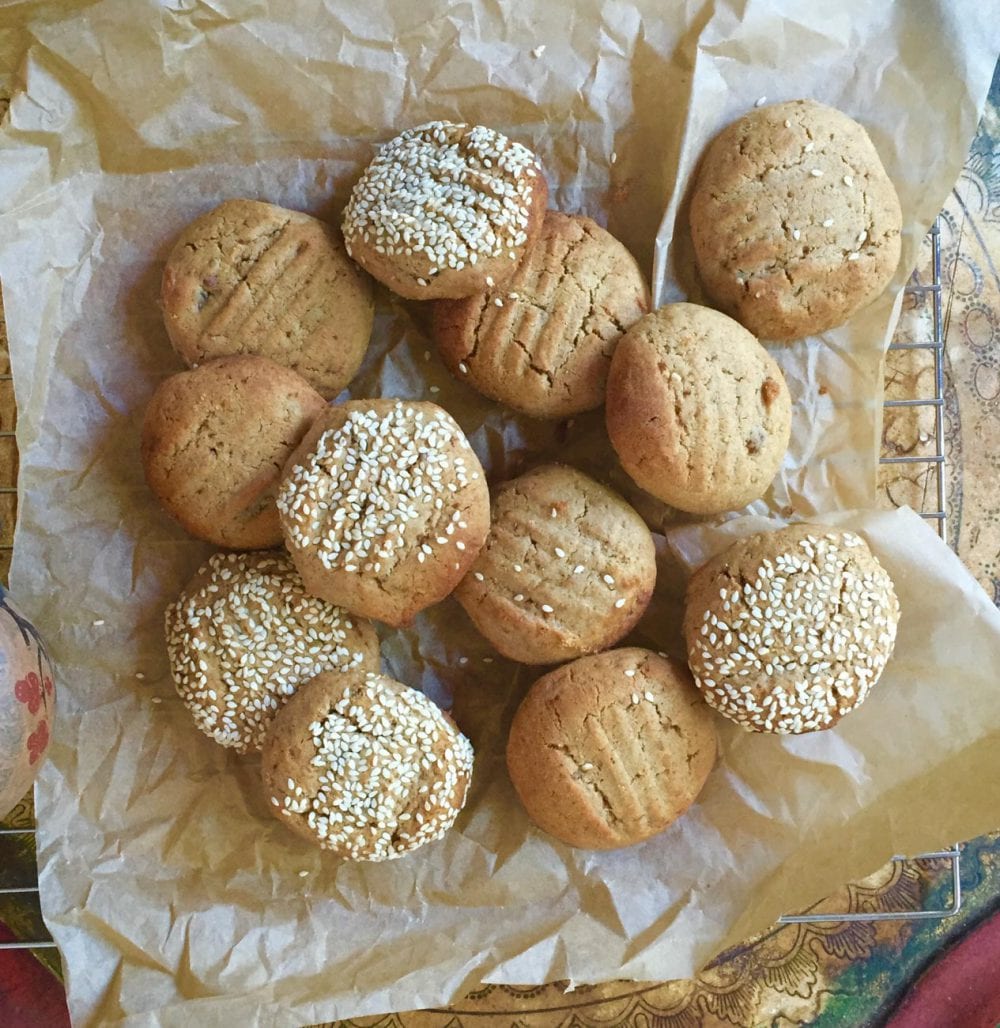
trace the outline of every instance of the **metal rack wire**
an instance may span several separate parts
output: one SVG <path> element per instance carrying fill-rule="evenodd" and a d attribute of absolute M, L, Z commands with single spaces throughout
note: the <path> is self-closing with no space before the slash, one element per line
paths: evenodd
<path fill-rule="evenodd" d="M 932 397 L 884 401 L 884 408 L 929 407 L 935 411 L 934 451 L 929 454 L 881 457 L 880 464 L 900 464 L 925 465 L 934 470 L 936 483 L 936 509 L 922 512 L 921 516 L 935 523 L 941 538 L 947 541 L 946 485 L 945 476 L 944 369 L 944 332 L 942 308 L 941 246 L 939 225 L 936 221 L 930 233 L 932 280 L 928 285 L 913 279 L 906 289 L 908 293 L 931 298 L 932 338 L 928 340 L 910 340 L 891 343 L 890 351 L 922 350 L 932 352 L 934 365 L 934 393 Z M 804 913 L 780 917 L 779 923 L 803 923 L 920 920 L 950 917 L 958 913 L 962 905 L 961 882 L 961 851 L 957 844 L 950 848 L 909 858 L 893 857 L 894 861 L 908 860 L 915 862 L 945 859 L 950 862 L 952 903 L 946 907 L 905 911 Z M 0 950 L 53 948 L 55 944 L 49 937 L 0 943 Z M 0 887 L 0 895 L 29 894 L 39 896 L 37 884 Z M 35 826 L 23 828 L 0 828 L 0 837 L 22 837 L 35 836 Z M 2 486 L 0 494 L 16 494 L 16 486 Z M 14 438 L 14 431 L 0 432 L 0 438 Z M 11 552 L 12 546 L 0 544 L 0 552 Z M 11 382 L 10 374 L 0 376 L 0 382 Z"/>

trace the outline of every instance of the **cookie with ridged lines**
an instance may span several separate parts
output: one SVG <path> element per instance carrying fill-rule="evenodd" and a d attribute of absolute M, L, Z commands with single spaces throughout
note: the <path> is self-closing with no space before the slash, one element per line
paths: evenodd
<path fill-rule="evenodd" d="M 606 402 L 607 432 L 625 470 L 643 490 L 682 511 L 705 514 L 739 509 L 764 494 L 780 468 L 790 437 L 791 399 L 778 364 L 746 329 L 718 311 L 686 303 L 664 305 L 635 324 L 617 345 L 610 372 Z"/>
<path fill-rule="evenodd" d="M 603 403 L 607 376 L 615 345 L 625 331 L 649 309 L 649 291 L 639 267 L 624 245 L 588 217 L 547 211 L 540 234 L 510 278 L 482 294 L 461 300 L 439 301 L 434 308 L 434 333 L 441 357 L 454 375 L 491 399 L 532 417 L 560 418 L 595 408 Z"/>
<path fill-rule="evenodd" d="M 611 849 L 632 845 L 659 833 L 689 809 L 703 787 L 714 764 L 717 748 L 714 716 L 693 685 L 690 674 L 681 663 L 640 648 L 623 648 L 583 657 L 546 674 L 532 685 L 513 718 L 506 754 L 510 777 L 530 818 L 545 831 L 572 846 L 587 849 Z"/>
<path fill-rule="evenodd" d="M 811 100 L 798 100 L 754 109 L 723 130 L 709 146 L 701 162 L 691 200 L 690 223 L 699 274 L 711 300 L 761 338 L 787 340 L 822 332 L 841 324 L 881 294 L 891 281 L 900 258 L 902 215 L 897 193 L 865 128 L 842 112 Z"/>
<path fill-rule="evenodd" d="M 422 693 L 381 674 L 355 672 L 321 674 L 300 688 L 273 720 L 263 748 L 261 767 L 265 800 L 271 813 L 300 837 L 336 855 L 353 860 L 379 861 L 398 858 L 445 835 L 464 805 L 474 762 L 472 746 L 447 715 Z"/>
<path fill-rule="evenodd" d="M 251 553 L 216 553 L 204 564 L 165 613 L 167 655 L 176 689 L 201 730 L 219 744 L 242 753 L 259 751 L 274 715 L 304 682 L 327 670 L 346 671 L 362 666 L 371 672 L 380 670 L 379 642 L 372 624 L 308 594 L 288 555 L 281 550 Z"/>
<path fill-rule="evenodd" d="M 367 350 L 374 318 L 373 288 L 369 277 L 351 261 L 335 228 L 304 213 L 253 200 L 229 199 L 195 220 L 182 232 L 166 261 L 161 284 L 161 301 L 166 329 L 176 351 L 190 366 L 226 355 L 247 354 L 264 356 L 298 373 L 327 399 L 339 393 L 355 375 Z"/>
<path fill-rule="evenodd" d="M 286 462 L 277 500 L 286 545 L 309 591 L 352 612 L 397 626 L 408 623 L 417 612 L 449 595 L 475 559 L 489 528 L 489 494 L 480 463 L 460 427 L 446 411 L 430 402 L 389 399 L 352 400 L 324 410 Z"/>
<path fill-rule="evenodd" d="M 629 632 L 645 611 L 653 592 L 656 576 L 655 549 L 651 534 L 639 515 L 617 494 L 572 467 L 550 463 L 503 484 L 494 495 L 490 533 L 475 563 L 456 591 L 456 597 L 482 635 L 503 655 L 526 664 L 556 663 L 609 647 Z"/>
<path fill-rule="evenodd" d="M 816 524 L 798 524 L 741 539 L 697 570 L 688 585 L 684 623 L 688 660 L 696 683 L 710 705 L 748 731 L 797 734 L 831 727 L 866 700 L 893 652 L 900 610 L 891 578 L 860 535 Z"/>
<path fill-rule="evenodd" d="M 200 539 L 232 549 L 258 549 L 280 545 L 282 534 L 274 497 L 284 463 L 326 404 L 323 398 L 297 374 L 259 356 L 238 356 L 216 359 L 163 380 L 148 403 L 142 428 L 141 453 L 146 482 L 159 501 L 186 531 Z"/>
<path fill-rule="evenodd" d="M 407 129 L 381 147 L 354 187 L 341 222 L 348 253 L 374 277 L 403 297 L 416 300 L 471 296 L 509 278 L 540 230 L 548 199 L 547 185 L 537 158 L 527 147 L 486 126 L 438 121 Z"/>

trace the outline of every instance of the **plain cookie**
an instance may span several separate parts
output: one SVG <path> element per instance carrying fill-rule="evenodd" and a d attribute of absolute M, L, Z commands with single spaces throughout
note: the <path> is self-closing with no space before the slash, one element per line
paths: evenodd
<path fill-rule="evenodd" d="M 624 648 L 578 659 L 541 677 L 529 690 L 514 716 L 507 747 L 507 764 L 513 784 L 530 818 L 543 830 L 570 845 L 586 849 L 610 849 L 632 845 L 657 834 L 683 814 L 697 798 L 714 764 L 717 746 L 713 715 L 697 692 L 684 665 L 639 648 Z"/>
<path fill-rule="evenodd" d="M 710 706 L 750 731 L 796 734 L 829 728 L 866 699 L 893 652 L 900 609 L 891 579 L 860 535 L 819 525 L 799 524 L 741 539 L 697 571 L 689 583 L 684 623 L 689 663 L 697 684 Z"/>
<path fill-rule="evenodd" d="M 669 304 L 638 321 L 619 343 L 612 362 L 606 401 L 606 420 L 610 438 L 624 469 L 642 489 L 679 510 L 703 514 L 737 510 L 764 494 L 780 468 L 791 434 L 791 399 L 778 364 L 746 329 L 720 312 L 688 303 Z"/>
<path fill-rule="evenodd" d="M 655 547 L 650 532 L 641 518 L 620 496 L 572 467 L 554 464 L 542 466 L 500 486 L 493 501 L 491 530 L 482 551 L 455 595 L 481 634 L 504 656 L 528 664 L 557 663 L 611 646 L 630 631 L 648 606 L 656 581 Z"/>
<path fill-rule="evenodd" d="M 785 340 L 816 334 L 841 324 L 887 289 L 900 259 L 902 216 L 898 196 L 865 129 L 842 112 L 810 100 L 798 100 L 752 110 L 723 131 L 710 145 L 701 163 L 691 200 L 690 223 L 699 274 L 711 300 L 761 338 Z"/>
<path fill-rule="evenodd" d="M 323 673 L 304 685 L 275 717 L 262 752 L 262 782 L 268 807 L 283 824 L 306 840 L 347 859 L 373 861 L 395 859 L 445 835 L 464 805 L 473 766 L 473 748 L 447 715 L 423 694 L 383 675 L 368 673 Z"/>
<path fill-rule="evenodd" d="M 606 380 L 614 348 L 623 333 L 649 309 L 649 291 L 638 265 L 622 244 L 589 218 L 547 211 L 540 233 L 511 277 L 482 294 L 461 300 L 439 301 L 434 308 L 434 333 L 441 357 L 454 375 L 491 399 L 532 417 L 559 418 L 599 407 L 604 401 Z"/>
<path fill-rule="evenodd" d="M 277 501 L 286 543 L 309 591 L 351 611 L 397 626 L 408 623 L 417 612 L 449 595 L 474 560 L 489 530 L 489 494 L 479 461 L 460 428 L 447 412 L 432 403 L 389 399 L 349 401 L 324 411 L 287 462 Z"/>
<path fill-rule="evenodd" d="M 191 366 L 226 355 L 246 354 L 263 356 L 298 373 L 325 397 L 334 397 L 352 380 L 362 362 L 372 331 L 374 308 L 372 282 L 348 257 L 341 239 L 331 226 L 305 214 L 253 200 L 228 200 L 195 220 L 180 235 L 164 266 L 160 299 L 168 335 L 178 354 Z"/>
<path fill-rule="evenodd" d="M 540 229 L 548 197 L 544 174 L 533 152 L 491 128 L 438 121 L 408 129 L 382 146 L 355 186 L 343 216 L 343 232 L 349 254 L 382 283 L 409 300 L 471 296 L 509 278 Z"/>
<path fill-rule="evenodd" d="M 219 744 L 242 753 L 259 751 L 274 715 L 302 684 L 324 671 L 354 669 L 362 665 L 371 672 L 379 669 L 379 642 L 371 624 L 308 594 L 287 553 L 268 552 L 251 554 L 219 553 L 208 559 L 165 614 L 167 652 L 176 689 L 201 730 Z"/>
<path fill-rule="evenodd" d="M 277 546 L 283 539 L 274 496 L 285 461 L 326 404 L 322 397 L 296 374 L 260 356 L 224 357 L 165 379 L 155 391 L 145 413 L 141 443 L 142 462 L 147 483 L 162 505 L 191 535 L 220 546 L 237 549 L 255 549 Z"/>

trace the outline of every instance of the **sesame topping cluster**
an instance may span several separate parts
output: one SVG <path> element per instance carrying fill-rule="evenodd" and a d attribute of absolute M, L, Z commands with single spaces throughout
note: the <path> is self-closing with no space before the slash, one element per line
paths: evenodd
<path fill-rule="evenodd" d="M 533 152 L 490 128 L 436 121 L 403 132 L 381 148 L 354 189 L 344 214 L 343 231 L 348 248 L 360 241 L 372 246 L 377 254 L 414 256 L 423 255 L 427 260 L 426 274 L 417 281 L 424 286 L 444 269 L 460 269 L 483 258 L 518 257 L 517 249 L 526 243 L 534 179 L 539 174 Z"/>
<path fill-rule="evenodd" d="M 204 584 L 192 591 L 185 591 L 166 611 L 166 638 L 169 661 L 176 688 L 201 730 L 220 744 L 243 752 L 259 750 L 275 713 L 300 684 L 323 671 L 357 667 L 365 654 L 352 649 L 354 624 L 343 610 L 305 593 L 301 579 L 286 555 L 218 553 L 198 573 Z"/>
<path fill-rule="evenodd" d="M 688 643 L 690 668 L 708 703 L 746 729 L 784 734 L 811 731 L 827 727 L 862 703 L 882 672 L 894 645 L 899 609 L 889 576 L 868 554 L 863 539 L 852 533 L 805 536 L 773 559 L 762 559 L 753 579 L 725 584 L 721 575 L 716 581 L 721 585 Z M 851 549 L 862 547 L 868 560 L 852 560 Z"/>
<path fill-rule="evenodd" d="M 473 751 L 470 742 L 449 724 L 440 710 L 423 694 L 376 674 L 367 674 L 360 686 L 355 679 L 326 717 L 308 726 L 315 754 L 310 761 L 318 782 L 306 789 L 291 777 L 284 783 L 283 796 L 271 796 L 271 801 L 285 816 L 302 815 L 323 847 L 356 859 L 383 860 L 396 858 L 445 834 L 463 805 L 466 785 L 472 771 Z"/>
<path fill-rule="evenodd" d="M 460 429 L 442 410 L 429 414 L 400 401 L 382 416 L 370 410 L 353 410 L 341 426 L 322 433 L 311 453 L 286 478 L 277 500 L 289 545 L 301 550 L 314 546 L 320 562 L 329 570 L 386 574 L 415 548 L 420 564 L 438 548 L 466 549 L 458 530 L 467 528 L 461 509 L 448 501 L 480 476 L 474 454 Z"/>

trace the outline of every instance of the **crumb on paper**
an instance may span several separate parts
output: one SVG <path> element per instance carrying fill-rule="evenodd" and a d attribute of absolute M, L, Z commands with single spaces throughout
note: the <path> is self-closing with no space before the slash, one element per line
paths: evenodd
<path fill-rule="evenodd" d="M 100 627 L 105 625 L 105 619 L 96 619 L 91 623 L 95 627 Z"/>
<path fill-rule="evenodd" d="M 755 102 L 754 107 L 759 108 L 765 105 L 767 101 L 767 96 L 760 96 Z"/>
<path fill-rule="evenodd" d="M 140 671 L 141 672 L 136 672 L 134 677 L 138 680 L 142 681 L 146 678 L 144 673 Z"/>
<path fill-rule="evenodd" d="M 531 50 L 531 56 L 536 59 L 541 57 L 544 53 L 546 49 L 546 45 L 542 44 L 542 45 L 537 46 Z"/>

